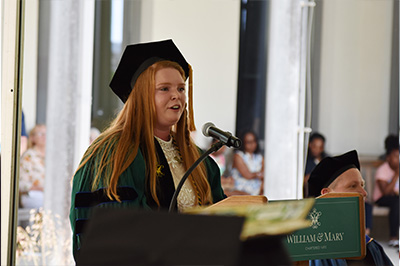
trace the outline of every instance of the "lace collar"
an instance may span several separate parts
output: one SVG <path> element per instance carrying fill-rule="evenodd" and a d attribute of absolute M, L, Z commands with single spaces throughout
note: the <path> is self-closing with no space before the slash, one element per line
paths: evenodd
<path fill-rule="evenodd" d="M 155 137 L 164 151 L 170 151 L 175 150 L 175 147 L 173 143 L 173 138 L 171 135 L 170 138 L 168 141 L 163 140 L 160 138 L 156 136 Z"/>

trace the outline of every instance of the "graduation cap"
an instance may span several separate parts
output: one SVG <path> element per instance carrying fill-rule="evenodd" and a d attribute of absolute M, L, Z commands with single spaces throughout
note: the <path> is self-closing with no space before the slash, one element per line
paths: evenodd
<path fill-rule="evenodd" d="M 321 190 L 327 187 L 339 176 L 346 171 L 352 168 L 356 168 L 360 171 L 360 164 L 358 158 L 357 150 L 353 150 L 339 156 L 331 157 L 327 157 L 322 160 L 314 169 L 311 173 L 308 181 L 309 195 L 316 197 L 321 195 Z"/>
<path fill-rule="evenodd" d="M 194 130 L 193 114 L 192 85 L 192 70 L 190 64 L 185 59 L 177 47 L 171 39 L 161 41 L 135 44 L 126 46 L 118 66 L 110 83 L 110 86 L 113 92 L 125 103 L 129 96 L 135 84 L 138 77 L 150 66 L 157 62 L 166 60 L 178 63 L 184 70 L 186 78 L 189 78 L 189 110 L 190 130 Z"/>

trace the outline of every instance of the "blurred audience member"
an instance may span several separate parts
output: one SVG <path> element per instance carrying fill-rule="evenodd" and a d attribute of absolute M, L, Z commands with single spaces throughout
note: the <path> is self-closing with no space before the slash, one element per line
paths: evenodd
<path fill-rule="evenodd" d="M 26 208 L 38 208 L 43 206 L 43 194 L 45 175 L 45 159 L 46 137 L 46 125 L 37 125 L 29 132 L 28 145 L 28 149 L 22 156 L 20 162 L 20 179 L 19 186 L 21 202 L 21 207 Z"/>
<path fill-rule="evenodd" d="M 310 135 L 307 155 L 305 173 L 303 187 L 303 193 L 304 197 L 308 197 L 308 181 L 310 174 L 317 164 L 328 155 L 325 152 L 325 137 L 321 134 L 316 132 Z"/>
<path fill-rule="evenodd" d="M 232 175 L 235 182 L 235 190 L 244 192 L 250 195 L 263 195 L 264 165 L 264 158 L 259 149 L 258 136 L 252 131 L 246 131 L 241 135 L 242 145 L 239 150 L 234 155 L 233 162 Z"/>
<path fill-rule="evenodd" d="M 375 182 L 373 198 L 376 204 L 380 206 L 385 206 L 390 208 L 389 216 L 390 238 L 389 245 L 397 247 L 399 246 L 399 171 L 399 137 L 394 135 L 389 135 L 385 140 L 386 160 L 377 170 L 375 176 Z"/>

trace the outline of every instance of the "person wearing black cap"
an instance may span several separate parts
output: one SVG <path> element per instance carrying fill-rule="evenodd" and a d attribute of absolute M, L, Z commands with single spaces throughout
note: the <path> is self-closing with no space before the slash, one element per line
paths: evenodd
<path fill-rule="evenodd" d="M 112 123 L 91 145 L 86 152 L 73 178 L 70 217 L 73 234 L 73 249 L 75 258 L 81 244 L 83 226 L 88 221 L 92 207 L 130 207 L 151 210 L 159 210 L 168 209 L 176 187 L 184 174 L 200 156 L 200 151 L 190 136 L 190 132 L 195 130 L 193 114 L 192 83 L 192 69 L 171 39 L 157 42 L 143 43 L 127 46 L 110 84 L 111 89 L 124 103 L 124 107 Z M 208 205 L 219 201 L 226 197 L 221 187 L 219 168 L 212 159 L 208 158 L 195 168 L 180 192 L 177 201 L 178 210 L 199 205 Z M 188 104 L 186 100 L 186 82 L 188 77 Z"/>
<path fill-rule="evenodd" d="M 357 151 L 353 150 L 338 156 L 324 158 L 314 169 L 311 173 L 308 182 L 309 192 L 309 196 L 314 197 L 333 192 L 358 192 L 365 198 L 367 197 L 367 193 L 364 188 L 364 181 L 361 175 Z M 367 254 L 363 260 L 355 261 L 340 259 L 327 259 L 310 261 L 310 265 L 389 265 L 393 265 L 381 246 L 381 245 L 366 234 Z"/>
<path fill-rule="evenodd" d="M 399 247 L 399 140 L 398 136 L 390 135 L 385 138 L 386 159 L 384 163 L 378 168 L 375 174 L 375 183 L 373 197 L 376 204 L 380 206 L 385 206 L 390 208 L 389 215 L 389 221 L 390 235 L 389 246 Z"/>
<path fill-rule="evenodd" d="M 360 171 L 360 167 L 357 152 L 353 150 L 342 155 L 334 157 L 326 157 L 317 165 L 311 173 L 308 182 L 310 196 L 315 197 L 331 192 L 357 192 L 366 197 L 367 193 L 364 188 L 364 181 L 362 178 Z"/>

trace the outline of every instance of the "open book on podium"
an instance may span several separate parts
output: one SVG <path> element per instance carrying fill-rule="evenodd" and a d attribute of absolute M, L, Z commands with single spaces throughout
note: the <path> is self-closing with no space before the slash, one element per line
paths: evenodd
<path fill-rule="evenodd" d="M 309 212 L 314 205 L 315 199 L 310 198 L 302 200 L 290 200 L 270 202 L 267 205 L 268 199 L 264 196 L 231 196 L 209 207 L 201 208 L 195 208 L 184 211 L 186 213 L 195 214 L 212 215 L 235 216 L 244 217 L 245 220 L 241 234 L 241 240 L 245 240 L 257 237 L 288 234 L 300 229 L 306 228 L 311 225 L 311 221 L 306 219 Z"/>
<path fill-rule="evenodd" d="M 233 196 L 207 208 L 197 208 L 184 213 L 172 213 L 125 209 L 98 208 L 94 210 L 84 232 L 81 248 L 77 257 L 77 265 L 258 265 L 291 265 L 291 260 L 282 240 L 283 236 L 301 228 L 309 227 L 311 222 L 305 218 L 314 204 L 314 199 L 298 200 L 264 204 L 268 201 L 262 196 Z"/>

